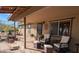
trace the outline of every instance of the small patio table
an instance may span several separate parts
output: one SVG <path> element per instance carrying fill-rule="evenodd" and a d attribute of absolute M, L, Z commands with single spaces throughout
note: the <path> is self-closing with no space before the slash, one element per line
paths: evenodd
<path fill-rule="evenodd" d="M 79 43 L 74 44 L 76 45 L 76 53 L 78 53 L 79 47 Z"/>

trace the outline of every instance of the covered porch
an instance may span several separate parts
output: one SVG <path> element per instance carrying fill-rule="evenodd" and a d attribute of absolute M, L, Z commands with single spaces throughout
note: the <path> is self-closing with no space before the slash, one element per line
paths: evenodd
<path fill-rule="evenodd" d="M 14 21 L 14 27 L 15 33 L 15 37 L 19 39 L 20 40 L 22 41 L 17 41 L 16 40 L 15 44 L 16 46 L 16 42 L 17 42 L 17 46 L 18 44 L 24 53 L 25 52 L 31 52 L 29 51 L 34 52 L 38 52 L 36 53 L 40 52 L 38 53 L 44 52 L 44 48 L 42 49 L 38 49 L 34 47 L 35 40 L 36 41 L 40 41 L 45 42 L 44 38 L 43 40 L 39 39 L 40 34 L 44 36 L 43 38 L 47 37 L 46 38 L 49 36 L 49 38 L 50 38 L 52 39 L 51 40 L 55 39 L 56 43 L 59 39 L 59 37 L 65 36 L 69 36 L 71 39 L 69 45 L 70 52 L 76 52 L 76 46 L 75 44 L 79 43 L 79 39 L 78 35 L 79 37 L 79 33 L 78 29 L 79 31 L 79 25 L 78 27 L 79 23 L 79 19 L 78 21 L 79 17 L 79 7 L 70 7 L 72 6 L 65 7 L 55 6 L 57 7 L 53 6 L 31 6 L 33 7 L 29 6 L 21 7 L 23 6 L 19 7 L 16 7 L 15 11 L 11 12 L 12 14 L 9 19 L 10 21 Z M 23 35 L 16 35 L 16 31 L 15 26 L 16 28 L 16 22 L 21 22 L 20 27 L 22 28 L 19 28 L 19 33 Z M 64 31 L 65 25 L 67 27 L 67 31 L 65 34 Z M 53 41 L 51 41 L 51 45 L 52 44 L 55 42 Z M 1 12 L 3 13 L 5 11 L 0 11 Z M 16 50 L 20 52 L 21 50 Z M 7 11 L 8 14 L 10 11 Z M 50 36 L 48 35 L 51 35 L 51 37 Z M 10 6 L 9 8 L 11 8 Z M 12 45 L 14 45 L 13 43 Z"/>

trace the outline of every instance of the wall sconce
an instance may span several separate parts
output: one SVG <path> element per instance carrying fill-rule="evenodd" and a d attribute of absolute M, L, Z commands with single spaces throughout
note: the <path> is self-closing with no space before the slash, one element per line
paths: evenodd
<path fill-rule="evenodd" d="M 31 27 L 30 23 L 28 26 L 29 30 Z"/>

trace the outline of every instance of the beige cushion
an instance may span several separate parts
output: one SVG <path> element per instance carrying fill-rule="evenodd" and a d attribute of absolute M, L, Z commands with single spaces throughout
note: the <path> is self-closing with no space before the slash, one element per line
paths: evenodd
<path fill-rule="evenodd" d="M 58 48 L 60 47 L 60 44 L 58 43 L 53 45 Z"/>
<path fill-rule="evenodd" d="M 49 45 L 45 44 L 44 47 L 44 52 L 46 52 L 47 54 L 47 52 L 51 53 L 52 51 L 53 46 L 51 45 Z"/>
<path fill-rule="evenodd" d="M 60 43 L 68 43 L 68 42 L 70 38 L 69 36 L 62 36 Z"/>
<path fill-rule="evenodd" d="M 50 45 L 45 44 L 44 47 L 45 48 L 54 48 L 52 47 L 54 46 Z"/>
<path fill-rule="evenodd" d="M 7 39 L 7 33 L 3 32 L 5 33 L 1 33 L 0 37 L 1 35 L 1 39 Z"/>
<path fill-rule="evenodd" d="M 36 41 L 38 40 L 34 41 L 34 43 L 39 43 L 41 41 Z"/>
<path fill-rule="evenodd" d="M 57 43 L 53 45 L 58 48 L 63 48 L 69 47 L 68 46 L 68 44 L 61 44 L 61 47 L 60 47 L 60 43 Z"/>

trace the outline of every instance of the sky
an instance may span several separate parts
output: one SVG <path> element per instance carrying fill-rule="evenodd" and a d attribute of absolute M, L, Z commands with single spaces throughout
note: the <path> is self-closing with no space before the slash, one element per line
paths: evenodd
<path fill-rule="evenodd" d="M 8 21 L 8 20 L 11 15 L 12 14 L 6 14 L 0 13 L 0 22 L 6 24 L 6 25 L 10 25 L 13 26 L 14 22 L 12 21 Z M 17 23 L 16 24 L 17 26 Z"/>

